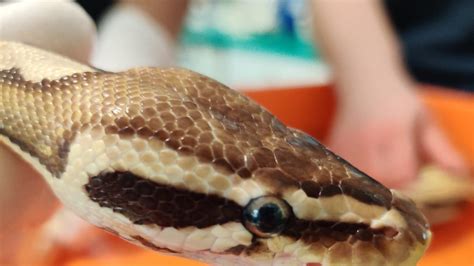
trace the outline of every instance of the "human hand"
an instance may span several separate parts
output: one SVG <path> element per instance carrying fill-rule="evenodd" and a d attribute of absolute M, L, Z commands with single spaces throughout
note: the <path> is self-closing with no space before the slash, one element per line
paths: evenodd
<path fill-rule="evenodd" d="M 368 174 L 389 187 L 401 188 L 407 185 L 417 177 L 419 168 L 425 164 L 432 163 L 448 171 L 461 175 L 467 173 L 467 166 L 422 104 L 415 93 L 414 86 L 410 81 L 396 80 L 386 84 L 384 89 L 374 87 L 361 90 L 345 88 L 349 90 L 361 92 L 358 94 L 342 100 L 329 138 L 329 147 Z"/>

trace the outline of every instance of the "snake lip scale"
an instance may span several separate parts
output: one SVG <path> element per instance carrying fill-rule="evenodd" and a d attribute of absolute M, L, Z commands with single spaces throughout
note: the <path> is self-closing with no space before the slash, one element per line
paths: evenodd
<path fill-rule="evenodd" d="M 64 57 L 23 44 L 11 42 L 0 42 L 0 141 L 19 155 L 37 170 L 64 205 L 89 222 L 133 243 L 159 251 L 192 258 L 218 265 L 366 265 L 415 265 L 429 244 L 431 235 L 427 222 L 412 201 L 393 190 L 389 190 L 330 151 L 309 135 L 286 126 L 258 104 L 212 79 L 186 69 L 137 68 L 117 73 L 105 72 L 78 63 Z"/>

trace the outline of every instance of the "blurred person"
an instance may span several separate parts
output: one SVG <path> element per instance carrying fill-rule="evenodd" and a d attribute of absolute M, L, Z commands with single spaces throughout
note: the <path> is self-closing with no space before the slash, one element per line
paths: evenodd
<path fill-rule="evenodd" d="M 453 72 L 441 82 L 443 70 L 454 72 L 459 69 L 450 64 L 441 67 L 427 63 L 430 59 L 423 53 L 418 56 L 419 50 L 428 50 L 430 39 L 435 52 L 444 42 L 437 39 L 449 37 L 432 33 L 444 27 L 442 13 L 454 15 L 453 10 L 469 10 L 472 4 L 465 2 L 438 1 L 433 5 L 425 1 L 412 5 L 406 1 L 387 1 L 386 5 L 397 20 L 397 24 L 403 30 L 401 43 L 390 23 L 382 1 L 340 1 L 316 0 L 312 3 L 316 39 L 333 71 L 336 91 L 339 107 L 328 141 L 328 147 L 389 187 L 404 187 L 416 178 L 420 165 L 434 163 L 451 172 L 462 175 L 467 172 L 464 161 L 449 142 L 418 98 L 416 89 L 419 85 L 414 81 L 406 67 L 402 54 L 408 55 L 409 70 L 422 82 L 438 84 L 455 88 L 467 88 L 473 86 L 469 70 L 473 66 L 471 58 L 466 57 L 466 61 L 458 64 L 468 66 L 458 71 L 460 77 L 451 83 Z M 126 1 L 120 1 L 113 12 L 120 12 L 119 16 L 134 12 L 136 17 L 141 13 L 147 20 L 146 24 L 154 39 L 123 38 L 122 31 L 114 32 L 112 24 L 117 23 L 117 16 L 105 19 L 104 35 L 114 36 L 99 44 L 96 64 L 114 69 L 126 67 L 119 64 L 106 64 L 117 54 L 113 50 L 129 52 L 128 64 L 173 65 L 172 57 L 189 1 L 185 0 L 175 1 Z M 468 14 L 464 11 L 464 17 L 458 18 L 460 24 L 465 20 L 465 27 L 460 27 L 459 31 L 469 32 L 467 27 L 472 26 Z M 441 13 L 424 11 L 424 16 L 417 17 L 417 12 L 424 9 L 435 10 Z M 467 41 L 460 36 L 457 41 Z M 426 40 L 422 36 L 432 36 Z M 430 57 L 438 57 L 433 52 Z M 143 51 L 155 50 L 149 53 Z"/>
<path fill-rule="evenodd" d="M 454 149 L 420 101 L 416 90 L 418 86 L 407 71 L 402 55 L 401 44 L 390 24 L 381 1 L 338 1 L 316 0 L 313 4 L 315 25 L 319 43 L 333 69 L 339 107 L 329 139 L 329 147 L 371 175 L 390 187 L 400 187 L 406 185 L 416 177 L 420 166 L 427 163 L 433 163 L 453 173 L 466 174 L 467 168 L 462 158 Z M 412 25 L 414 31 L 433 35 L 430 41 L 435 45 L 444 43 L 437 38 L 448 38 L 448 36 L 438 36 L 432 33 L 444 27 L 442 12 L 449 14 L 453 6 L 458 5 L 457 9 L 473 7 L 472 3 L 445 1 L 437 1 L 436 6 L 427 1 L 414 3 L 406 1 L 389 1 L 389 5 L 397 5 L 404 8 L 406 22 L 418 20 L 418 24 L 426 23 L 421 30 L 419 25 Z M 435 72 L 433 68 L 431 74 L 420 77 L 420 81 L 456 88 L 460 83 L 439 82 L 429 76 L 439 77 L 442 75 L 442 71 Z M 431 14 L 435 18 L 425 17 L 416 19 L 417 13 L 409 10 L 415 5 L 414 10 L 427 9 L 437 9 L 440 13 Z M 472 56 L 459 60 L 456 64 L 466 66 L 459 76 L 463 76 L 474 64 Z M 416 58 L 411 42 L 417 41 L 413 35 L 404 47 L 409 59 Z M 459 23 L 473 28 L 472 17 L 465 12 Z M 429 55 L 436 58 L 436 49 L 429 48 L 428 42 L 421 35 L 418 41 L 426 43 L 421 49 L 431 49 L 435 51 Z M 419 62 L 411 69 L 422 69 L 426 72 L 434 66 L 425 66 Z M 466 76 L 466 86 L 473 86 L 474 80 Z M 405 24 L 405 31 L 410 32 L 410 26 Z M 453 68 L 445 67 L 446 71 L 454 72 Z M 460 37 L 458 41 L 467 42 Z M 437 17 L 442 18 L 435 23 Z M 458 56 L 463 56 L 461 51 Z"/>
<path fill-rule="evenodd" d="M 333 69 L 338 100 L 340 104 L 329 140 L 329 147 L 387 185 L 393 187 L 399 187 L 407 184 L 415 178 L 420 166 L 427 163 L 434 163 L 449 171 L 461 174 L 466 174 L 466 167 L 463 160 L 437 126 L 419 99 L 416 90 L 417 85 L 412 79 L 405 66 L 399 41 L 390 25 L 380 1 L 326 1 L 313 1 L 313 8 L 318 39 Z M 441 84 L 449 86 L 456 86 L 456 84 Z M 429 8 L 429 2 L 422 7 Z M 430 80 L 422 79 L 425 83 Z"/>

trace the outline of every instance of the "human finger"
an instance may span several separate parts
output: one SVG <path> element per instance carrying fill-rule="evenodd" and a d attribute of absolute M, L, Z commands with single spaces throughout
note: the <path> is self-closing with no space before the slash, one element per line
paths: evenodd
<path fill-rule="evenodd" d="M 399 128 L 387 134 L 380 133 L 380 136 L 374 144 L 376 150 L 374 155 L 372 158 L 372 166 L 374 169 L 374 175 L 379 181 L 392 188 L 401 188 L 412 182 L 416 177 L 418 165 L 418 160 L 415 147 L 414 138 L 410 131 L 409 128 Z"/>
<path fill-rule="evenodd" d="M 419 138 L 421 153 L 425 162 L 428 163 L 432 163 L 454 174 L 461 176 L 466 176 L 468 173 L 468 166 L 464 159 L 454 147 L 446 136 L 431 117 L 424 116 L 420 122 L 420 131 Z"/>

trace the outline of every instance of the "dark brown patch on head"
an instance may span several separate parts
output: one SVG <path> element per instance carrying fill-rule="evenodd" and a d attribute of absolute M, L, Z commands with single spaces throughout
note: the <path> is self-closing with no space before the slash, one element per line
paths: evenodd
<path fill-rule="evenodd" d="M 316 198 L 323 197 L 331 197 L 337 195 L 343 194 L 351 197 L 366 204 L 372 205 L 371 204 L 385 207 L 386 209 L 390 209 L 392 197 L 391 192 L 383 187 L 380 188 L 372 186 L 371 181 L 367 181 L 369 177 L 360 178 L 353 177 L 340 180 L 338 183 L 323 182 L 319 182 L 312 180 L 306 180 L 301 183 L 301 189 L 305 192 L 308 197 Z"/>
<path fill-rule="evenodd" d="M 128 172 L 116 172 L 112 173 L 104 173 L 94 177 L 91 177 L 89 183 L 84 186 L 91 200 L 98 203 L 102 207 L 111 208 L 116 212 L 120 213 L 127 217 L 133 222 L 137 224 L 154 224 L 165 227 L 171 226 L 177 228 L 182 228 L 188 226 L 195 226 L 199 228 L 209 227 L 208 226 L 230 222 L 239 222 L 242 214 L 242 207 L 234 202 L 215 195 L 198 193 L 156 183 L 140 177 Z"/>
<path fill-rule="evenodd" d="M 292 177 L 299 176 L 300 187 L 308 196 L 314 198 L 325 197 L 329 197 L 341 194 L 350 196 L 364 203 L 382 206 L 387 209 L 391 209 L 392 196 L 391 192 L 385 187 L 330 151 L 326 149 L 321 145 L 327 155 L 324 162 L 319 166 L 313 162 L 309 161 L 301 154 L 295 151 L 278 149 L 275 152 L 279 165 L 285 173 Z"/>
<path fill-rule="evenodd" d="M 389 189 L 388 189 L 378 182 L 358 169 L 356 168 L 346 161 L 338 156 L 335 155 L 337 160 L 341 161 L 348 173 L 351 178 L 340 180 L 340 186 L 343 192 L 348 194 L 361 201 L 368 204 L 373 204 L 383 206 L 388 209 L 390 209 L 392 204 L 392 194 Z"/>
<path fill-rule="evenodd" d="M 349 178 L 351 179 L 345 179 L 341 181 L 340 186 L 341 189 L 344 194 L 352 197 L 364 203 L 368 204 L 372 204 L 376 205 L 383 206 L 387 209 L 391 209 L 391 201 L 392 197 L 390 191 L 386 189 L 381 190 L 374 187 L 364 179 Z"/>
<path fill-rule="evenodd" d="M 301 187 L 308 197 L 317 198 L 319 198 L 320 197 L 321 187 L 318 183 L 311 180 L 306 180 L 301 183 Z"/>
<path fill-rule="evenodd" d="M 341 188 L 337 185 L 333 184 L 328 184 L 330 185 L 322 186 L 321 188 L 320 197 L 330 197 L 335 195 L 339 195 L 343 193 L 342 192 Z"/>
<path fill-rule="evenodd" d="M 241 177 L 244 178 L 250 178 L 252 176 L 252 172 L 247 168 L 244 167 L 237 170 L 237 174 Z"/>

